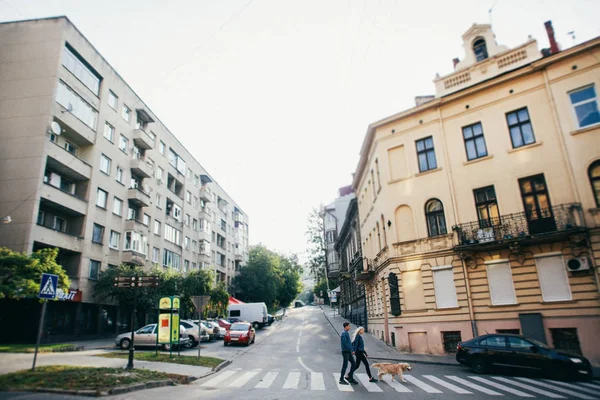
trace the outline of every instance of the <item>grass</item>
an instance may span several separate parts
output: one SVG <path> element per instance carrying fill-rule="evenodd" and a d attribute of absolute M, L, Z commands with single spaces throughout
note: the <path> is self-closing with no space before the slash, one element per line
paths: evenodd
<path fill-rule="evenodd" d="M 0 353 L 33 353 L 35 350 L 35 344 L 4 344 L 0 346 Z M 72 351 L 76 350 L 76 346 L 71 344 L 66 344 L 47 344 L 39 346 L 38 352 L 49 352 L 68 351 Z"/>
<path fill-rule="evenodd" d="M 37 367 L 35 372 L 25 370 L 3 375 L 0 375 L 0 391 L 13 390 L 54 389 L 79 390 L 104 390 L 136 383 L 169 379 L 178 383 L 185 383 L 185 376 L 169 374 L 142 369 L 135 369 L 131 372 L 121 368 L 103 368 L 79 367 L 59 365 Z"/>
<path fill-rule="evenodd" d="M 155 362 L 162 362 L 206 367 L 213 368 L 223 362 L 224 360 L 218 358 L 201 356 L 200 358 L 193 356 L 177 356 L 175 353 L 172 358 L 167 354 L 160 353 L 157 355 L 153 352 L 135 352 L 135 360 Z M 111 353 L 99 354 L 99 356 L 110 358 L 117 358 L 128 359 L 128 352 L 109 352 Z"/>

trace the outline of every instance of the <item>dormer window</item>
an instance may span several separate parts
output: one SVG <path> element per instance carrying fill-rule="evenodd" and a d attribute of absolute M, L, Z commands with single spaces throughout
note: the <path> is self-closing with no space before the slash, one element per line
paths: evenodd
<path fill-rule="evenodd" d="M 482 61 L 488 58 L 488 54 L 485 40 L 482 38 L 477 38 L 473 43 L 473 48 L 477 63 L 478 62 Z"/>

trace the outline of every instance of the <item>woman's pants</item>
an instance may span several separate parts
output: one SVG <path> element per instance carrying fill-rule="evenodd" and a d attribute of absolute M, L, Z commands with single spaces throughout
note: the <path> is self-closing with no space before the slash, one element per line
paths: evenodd
<path fill-rule="evenodd" d="M 360 366 L 361 362 L 365 365 L 366 372 L 370 379 L 372 377 L 370 369 L 365 353 L 361 351 L 360 351 L 356 353 L 356 367 L 357 371 Z"/>

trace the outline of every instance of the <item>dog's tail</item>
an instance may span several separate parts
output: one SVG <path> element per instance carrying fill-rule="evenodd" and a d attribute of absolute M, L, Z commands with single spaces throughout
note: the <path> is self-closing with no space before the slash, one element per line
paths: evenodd
<path fill-rule="evenodd" d="M 375 363 L 371 365 L 371 368 L 379 368 L 381 365 L 381 363 Z"/>

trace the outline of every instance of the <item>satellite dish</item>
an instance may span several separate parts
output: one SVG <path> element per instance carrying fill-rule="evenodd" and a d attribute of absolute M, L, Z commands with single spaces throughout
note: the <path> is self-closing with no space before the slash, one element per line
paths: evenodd
<path fill-rule="evenodd" d="M 62 132 L 61 126 L 55 121 L 53 121 L 50 126 L 51 128 L 52 133 L 53 133 L 56 135 L 60 135 Z"/>

